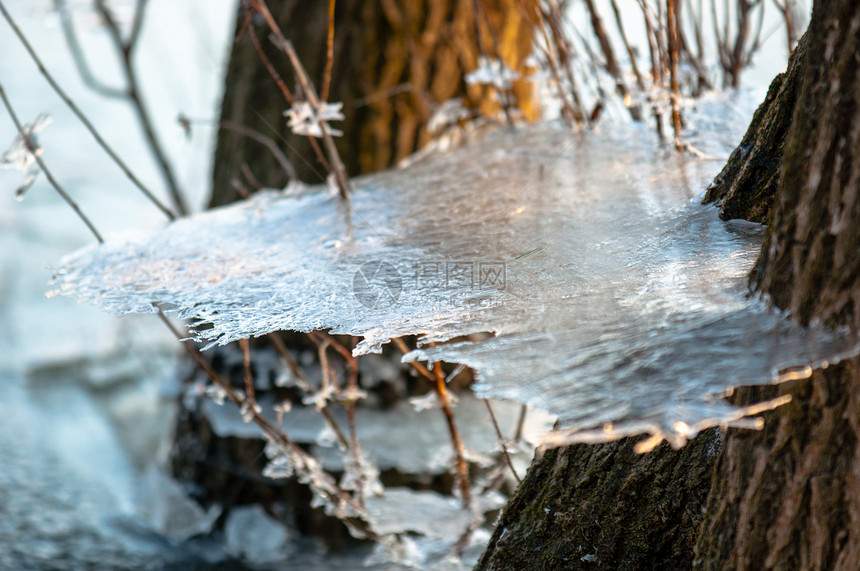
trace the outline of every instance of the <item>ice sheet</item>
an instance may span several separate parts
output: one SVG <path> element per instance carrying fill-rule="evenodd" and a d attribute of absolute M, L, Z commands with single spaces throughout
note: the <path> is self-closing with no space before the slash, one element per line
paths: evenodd
<path fill-rule="evenodd" d="M 57 268 L 53 291 L 121 313 L 154 311 L 154 304 L 179 316 L 212 324 L 196 333 L 201 340 L 221 344 L 282 329 L 304 331 L 331 328 L 333 332 L 363 336 L 356 353 L 375 352 L 392 337 L 419 333 L 422 347 L 406 358 L 461 362 L 478 369 L 478 394 L 527 402 L 554 412 L 569 429 L 564 441 L 609 439 L 646 431 L 680 444 L 704 427 L 731 421 L 741 415 L 712 396 L 732 386 L 779 381 L 781 369 L 823 365 L 858 351 L 857 342 L 841 334 L 801 329 L 747 295 L 746 277 L 761 244 L 763 228 L 746 222 L 720 222 L 714 208 L 698 204 L 703 190 L 724 162 L 678 154 L 643 125 L 613 126 L 605 131 L 573 132 L 555 123 L 514 129 L 500 128 L 455 151 L 429 153 L 404 168 L 359 178 L 349 206 L 326 189 L 312 188 L 295 197 L 271 191 L 246 202 L 175 222 L 161 231 L 87 248 L 65 258 Z M 709 155 L 727 156 L 748 122 L 753 107 L 728 97 L 689 115 L 693 141 Z"/>

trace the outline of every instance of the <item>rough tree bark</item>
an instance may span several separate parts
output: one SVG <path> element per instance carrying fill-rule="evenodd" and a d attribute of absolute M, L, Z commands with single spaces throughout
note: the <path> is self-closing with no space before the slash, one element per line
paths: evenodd
<path fill-rule="evenodd" d="M 708 459 L 694 460 L 690 472 L 674 469 L 713 436 L 705 433 L 692 443 L 693 450 L 656 450 L 653 457 L 623 458 L 628 441 L 606 446 L 624 462 L 611 469 L 632 482 L 664 480 L 659 489 L 645 485 L 637 493 L 615 486 L 601 490 L 603 462 L 579 463 L 588 453 L 581 445 L 562 449 L 537 461 L 507 508 L 477 569 L 519 569 L 517 562 L 531 561 L 530 568 L 717 569 L 860 569 L 860 359 L 855 358 L 815 373 L 810 379 L 776 387 L 752 388 L 735 393 L 739 405 L 791 393 L 793 402 L 765 415 L 765 429 L 759 432 L 730 429 L 724 434 L 713 472 L 700 478 Z M 750 282 L 799 321 L 860 326 L 860 74 L 860 5 L 853 0 L 816 0 L 809 29 L 786 74 L 778 78 L 740 146 L 708 196 L 722 199 L 722 216 L 768 220 L 768 235 Z M 641 542 L 641 520 L 640 513 L 662 531 Z M 704 508 L 702 526 L 684 526 L 684 515 Z M 663 506 L 675 498 L 688 501 L 685 512 L 665 512 Z M 707 495 L 681 494 L 697 481 L 710 485 Z M 603 492 L 608 496 L 598 511 L 586 500 Z M 580 518 L 558 518 L 557 496 L 565 499 L 562 514 L 580 514 Z M 632 542 L 604 541 L 606 535 L 633 538 Z M 583 510 L 594 518 L 589 526 L 580 525 Z M 551 520 L 554 526 L 546 537 L 539 536 Z M 673 520 L 660 524 L 661 513 Z M 612 503 L 623 502 L 624 511 Z M 604 536 L 588 534 L 598 529 Z"/>

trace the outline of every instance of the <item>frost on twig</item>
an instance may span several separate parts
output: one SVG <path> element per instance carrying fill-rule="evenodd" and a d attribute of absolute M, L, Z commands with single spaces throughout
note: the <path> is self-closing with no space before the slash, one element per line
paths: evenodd
<path fill-rule="evenodd" d="M 501 60 L 484 56 L 479 56 L 478 61 L 478 68 L 465 76 L 465 80 L 468 85 L 491 85 L 500 90 L 509 90 L 512 86 L 512 82 L 520 78 L 519 73 L 505 65 Z"/>
<path fill-rule="evenodd" d="M 42 155 L 43 149 L 38 143 L 35 134 L 45 128 L 51 121 L 50 116 L 42 112 L 32 122 L 25 124 L 13 141 L 0 158 L 0 168 L 18 169 L 24 176 L 22 183 L 16 190 L 15 196 L 18 200 L 22 199 L 33 183 L 40 170 L 36 161 L 36 157 Z"/>
<path fill-rule="evenodd" d="M 320 103 L 318 112 L 309 102 L 297 102 L 283 114 L 288 118 L 288 126 L 295 134 L 318 138 L 323 138 L 322 122 L 339 121 L 345 118 L 341 110 L 343 104 L 339 102 L 333 103 Z M 342 136 L 344 132 L 328 127 L 329 133 L 333 136 Z"/>
<path fill-rule="evenodd" d="M 435 135 L 442 132 L 445 128 L 457 125 L 459 121 L 469 119 L 472 115 L 471 111 L 465 107 L 462 98 L 454 98 L 446 101 L 439 105 L 427 121 L 426 128 L 428 132 Z"/>

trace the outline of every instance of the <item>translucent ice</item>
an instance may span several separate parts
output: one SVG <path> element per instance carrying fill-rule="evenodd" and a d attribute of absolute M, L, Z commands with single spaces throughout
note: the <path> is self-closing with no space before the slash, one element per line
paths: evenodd
<path fill-rule="evenodd" d="M 232 508 L 224 527 L 224 535 L 228 551 L 237 556 L 258 563 L 281 560 L 286 552 L 287 541 L 290 535 L 288 529 L 269 516 L 260 505 Z"/>
<path fill-rule="evenodd" d="M 729 387 L 780 380 L 784 369 L 820 366 L 858 351 L 857 341 L 838 334 L 800 328 L 747 295 L 746 278 L 762 241 L 762 228 L 745 222 L 720 222 L 713 207 L 698 204 L 702 191 L 724 162 L 683 156 L 659 142 L 647 126 L 623 125 L 601 132 L 572 132 L 554 123 L 512 130 L 500 129 L 451 152 L 428 153 L 405 168 L 359 178 L 349 205 L 319 187 L 295 197 L 269 192 L 242 203 L 178 221 L 158 233 L 115 240 L 79 251 L 60 262 L 54 280 L 55 291 L 120 313 L 154 311 L 154 306 L 212 326 L 196 330 L 200 340 L 221 344 L 278 330 L 322 330 L 364 337 L 355 354 L 378 351 L 392 337 L 417 333 L 421 347 L 406 357 L 464 363 L 476 369 L 478 394 L 530 402 L 557 415 L 566 429 L 564 441 L 611 439 L 634 433 L 650 433 L 679 445 L 705 427 L 737 421 L 742 414 L 714 397 Z M 748 122 L 753 107 L 736 98 L 702 103 L 703 110 L 691 114 L 689 140 L 706 155 L 726 157 Z"/>

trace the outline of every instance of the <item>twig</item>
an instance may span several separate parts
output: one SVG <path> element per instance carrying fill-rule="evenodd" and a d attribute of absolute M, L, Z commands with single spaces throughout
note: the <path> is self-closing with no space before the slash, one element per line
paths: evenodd
<path fill-rule="evenodd" d="M 621 36 L 626 49 L 631 66 L 633 72 L 640 90 L 645 92 L 645 83 L 639 69 L 636 56 L 632 46 L 629 41 L 616 0 L 611 0 L 611 5 L 614 15 L 617 27 Z"/>
<path fill-rule="evenodd" d="M 681 123 L 679 103 L 679 91 L 677 75 L 678 73 L 678 37 L 679 25 L 676 17 L 677 11 L 677 0 L 666 0 L 667 14 L 667 39 L 670 62 L 670 93 L 672 109 L 672 116 L 675 144 L 677 151 L 683 150 L 683 143 L 681 139 Z"/>
<path fill-rule="evenodd" d="M 82 211 L 78 205 L 64 189 L 60 185 L 55 179 L 40 156 L 37 149 L 29 135 L 26 134 L 23 127 L 8 98 L 2 84 L 0 84 L 0 97 L 27 149 L 32 155 L 49 182 L 89 229 L 99 243 L 104 243 L 103 239 L 90 220 Z"/>
<path fill-rule="evenodd" d="M 267 335 L 267 337 L 274 347 L 279 355 L 291 371 L 296 379 L 296 383 L 303 392 L 308 395 L 313 394 L 314 390 L 307 377 L 289 352 L 285 345 L 276 332 Z M 326 404 L 320 411 L 334 432 L 339 443 L 344 449 L 348 449 L 349 442 Z"/>
<path fill-rule="evenodd" d="M 255 391 L 250 356 L 249 340 L 247 338 L 239 340 L 239 345 L 243 354 L 244 376 L 246 396 L 252 407 L 256 405 Z"/>
<path fill-rule="evenodd" d="M 465 459 L 464 448 L 451 406 L 451 401 L 447 389 L 441 366 L 441 362 L 435 362 L 433 370 L 436 378 L 436 383 L 435 387 L 448 426 L 454 449 L 459 482 L 462 498 L 464 508 L 470 508 L 472 503 L 471 498 L 471 488 L 468 465 Z"/>
<path fill-rule="evenodd" d="M 294 99 L 293 95 L 265 53 L 251 25 L 253 18 L 253 13 L 246 0 L 243 4 L 248 25 L 248 36 L 251 41 L 260 60 L 278 87 L 288 104 L 292 107 L 294 104 Z M 331 167 L 316 139 L 312 137 L 309 137 L 310 144 L 320 163 L 327 172 L 332 172 Z"/>
<path fill-rule="evenodd" d="M 528 405 L 524 404 L 521 405 L 520 414 L 517 425 L 513 440 L 515 443 L 519 443 L 521 440 L 523 435 L 523 431 L 528 411 Z"/>
<path fill-rule="evenodd" d="M 217 373 L 200 353 L 176 328 L 167 318 L 162 311 L 158 308 L 157 315 L 183 345 L 190 355 L 211 380 L 224 390 L 229 399 L 241 408 L 245 402 L 243 397 L 233 388 L 229 382 Z M 314 471 L 311 485 L 330 502 L 334 504 L 345 504 L 350 506 L 360 514 L 365 514 L 364 508 L 359 504 L 347 493 L 341 489 L 330 475 L 322 470 Z M 252 407 L 250 411 L 254 423 L 258 425 L 264 433 L 281 446 L 285 448 L 308 465 L 319 465 L 316 461 L 296 443 Z M 380 542 L 384 538 L 372 530 L 366 522 L 357 518 L 341 518 L 343 522 L 354 531 L 367 538 Z M 319 479 L 319 482 L 314 483 L 314 479 Z"/>
<path fill-rule="evenodd" d="M 139 0 L 136 6 L 135 25 L 137 29 L 127 40 L 123 40 L 117 23 L 112 13 L 103 0 L 94 0 L 96 9 L 104 21 L 115 47 L 121 56 L 120 60 L 127 84 L 127 96 L 132 105 L 144 134 L 145 139 L 159 167 L 175 209 L 182 215 L 187 215 L 189 211 L 166 155 L 157 136 L 147 109 L 144 105 L 140 93 L 137 76 L 133 66 L 131 57 L 139 34 L 140 23 L 143 17 L 141 13 L 146 4 L 146 0 Z"/>
<path fill-rule="evenodd" d="M 310 334 L 322 343 L 333 348 L 346 360 L 348 368 L 348 387 L 344 406 L 347 414 L 347 425 L 350 439 L 348 447 L 351 453 L 355 471 L 359 478 L 363 480 L 361 468 L 360 448 L 358 439 L 355 409 L 357 397 L 359 393 L 358 380 L 358 365 L 357 361 L 350 351 L 329 334 L 324 332 L 315 331 Z M 360 484 L 356 489 L 357 499 L 360 504 L 364 505 L 363 490 Z"/>
<path fill-rule="evenodd" d="M 291 43 L 283 34 L 268 7 L 265 0 L 245 0 L 264 17 L 274 37 L 275 44 L 286 53 L 290 61 L 297 79 L 302 87 L 304 95 L 319 117 L 322 105 Z M 332 167 L 330 171 L 334 174 L 342 198 L 348 201 L 352 186 L 335 145 L 326 121 L 319 120 L 319 124 L 324 144 Z"/>
<path fill-rule="evenodd" d="M 334 36 L 335 28 L 335 8 L 336 0 L 329 0 L 328 19 L 328 27 L 326 49 L 326 62 L 321 91 L 321 101 L 324 103 L 328 101 L 333 61 Z"/>
<path fill-rule="evenodd" d="M 131 30 L 126 41 L 125 50 L 130 58 L 132 53 L 137 45 L 139 36 L 142 29 L 143 22 L 147 0 L 137 0 L 132 22 Z"/>
<path fill-rule="evenodd" d="M 584 117 L 574 85 L 571 85 L 571 95 L 573 103 L 569 102 L 567 98 L 552 42 L 544 22 L 543 12 L 539 4 L 539 0 L 533 0 L 534 11 L 522 8 L 534 28 L 536 24 L 542 35 L 546 47 L 542 49 L 545 58 L 555 81 L 562 110 L 562 117 L 571 127 L 584 122 Z"/>
<path fill-rule="evenodd" d="M 319 124 L 322 132 L 323 143 L 326 149 L 331 168 L 336 179 L 341 196 L 344 200 L 348 200 L 352 190 L 352 186 L 338 152 L 326 121 L 320 120 Z M 321 104 L 308 80 L 305 72 L 291 43 L 283 37 L 281 45 L 286 52 L 300 79 L 305 95 L 310 103 L 319 113 L 321 109 Z"/>
<path fill-rule="evenodd" d="M 242 162 L 240 169 L 241 173 L 245 176 L 245 178 L 253 187 L 255 191 L 259 191 L 263 188 L 262 185 L 253 173 L 250 168 L 247 162 Z"/>
<path fill-rule="evenodd" d="M 629 105 L 631 96 L 624 80 L 623 74 L 614 54 L 612 46 L 608 36 L 603 26 L 602 21 L 593 0 L 585 0 L 588 9 L 590 13 L 592 26 L 594 33 L 598 40 L 605 59 L 605 70 L 615 79 L 616 88 L 632 118 L 637 121 L 641 120 L 641 108 L 637 105 Z"/>
<path fill-rule="evenodd" d="M 463 445 L 451 407 L 451 402 L 446 386 L 440 363 L 436 361 L 433 374 L 425 367 L 419 363 L 413 361 L 408 363 L 420 374 L 434 384 L 451 436 L 454 450 L 463 504 L 468 508 L 471 504 L 471 489 L 468 471 L 468 466 L 465 460 Z M 400 351 L 406 354 L 409 350 L 402 338 L 394 338 L 393 341 Z"/>
<path fill-rule="evenodd" d="M 92 72 L 78 40 L 73 21 L 66 0 L 54 0 L 54 6 L 60 17 L 61 28 L 69 50 L 79 74 L 87 87 L 105 97 L 122 99 L 128 96 L 124 90 L 107 85 L 98 80 Z"/>
<path fill-rule="evenodd" d="M 176 215 L 156 198 L 140 181 L 131 171 L 125 163 L 104 140 L 92 124 L 49 73 L 38 56 L 9 13 L 1 0 L 0 3 L 0 11 L 23 45 L 31 58 L 52 88 L 84 125 L 99 145 L 119 167 L 134 185 L 160 210 L 171 220 L 175 219 Z"/>
<path fill-rule="evenodd" d="M 272 154 L 287 177 L 289 181 L 298 182 L 298 177 L 295 168 L 274 140 L 256 130 L 232 121 L 220 121 L 219 126 L 254 140 L 266 146 Z"/>
<path fill-rule="evenodd" d="M 512 473 L 518 484 L 522 481 L 515 469 L 510 455 L 507 449 L 506 443 L 491 405 L 490 401 L 487 399 L 482 399 L 485 404 L 498 439 L 500 444 L 503 455 Z"/>

